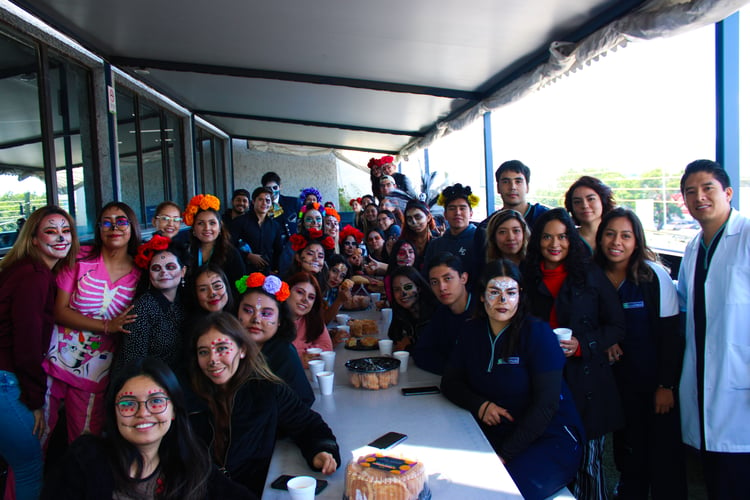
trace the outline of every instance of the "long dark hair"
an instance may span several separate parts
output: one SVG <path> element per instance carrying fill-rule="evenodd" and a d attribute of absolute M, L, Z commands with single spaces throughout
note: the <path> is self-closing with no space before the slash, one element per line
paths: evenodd
<path fill-rule="evenodd" d="M 306 341 L 311 343 L 318 339 L 324 332 L 325 326 L 325 322 L 323 316 L 323 301 L 322 292 L 317 279 L 311 273 L 302 271 L 294 274 L 287 280 L 290 290 L 295 284 L 306 283 L 312 285 L 316 292 L 316 296 L 312 308 L 309 313 L 304 316 L 304 320 L 306 331 Z"/>
<path fill-rule="evenodd" d="M 647 261 L 659 263 L 658 255 L 651 249 L 647 246 L 645 234 L 643 227 L 639 218 L 633 211 L 622 207 L 618 207 L 609 212 L 603 217 L 596 234 L 596 238 L 597 246 L 594 257 L 597 264 L 603 269 L 607 269 L 610 264 L 604 253 L 601 242 L 603 236 L 609 222 L 617 218 L 625 218 L 631 223 L 633 230 L 633 234 L 635 241 L 635 248 L 628 262 L 627 269 L 627 277 L 636 284 L 653 281 L 654 273 Z"/>
<path fill-rule="evenodd" d="M 390 294 L 393 299 L 391 306 L 393 310 L 394 317 L 412 318 L 411 312 L 405 309 L 397 302 L 393 288 L 393 284 L 396 278 L 400 276 L 406 277 L 414 283 L 418 290 L 418 298 L 417 300 L 419 315 L 423 317 L 433 311 L 438 304 L 438 302 L 431 290 L 430 286 L 421 274 L 413 266 L 400 266 L 395 268 L 390 275 L 389 286 L 389 290 Z"/>
<path fill-rule="evenodd" d="M 565 207 L 571 215 L 576 224 L 580 223 L 576 218 L 573 208 L 573 200 L 572 202 L 573 192 L 580 187 L 586 187 L 591 189 L 597 193 L 601 201 L 602 207 L 602 217 L 613 209 L 616 205 L 612 189 L 599 179 L 591 176 L 582 176 L 570 186 L 564 197 L 564 201 Z"/>
<path fill-rule="evenodd" d="M 275 382 L 280 382 L 279 378 L 273 374 L 260 353 L 260 348 L 252 339 L 236 317 L 226 312 L 221 311 L 210 313 L 197 321 L 192 330 L 189 346 L 189 368 L 191 383 L 196 394 L 206 401 L 213 414 L 217 416 L 220 406 L 227 414 L 229 410 L 229 403 L 237 389 L 250 380 L 265 380 Z M 197 349 L 197 341 L 212 328 L 231 338 L 237 345 L 239 350 L 245 349 L 245 357 L 240 359 L 237 370 L 225 388 L 216 385 L 204 375 L 198 364 Z"/>
<path fill-rule="evenodd" d="M 398 239 L 394 244 L 388 257 L 388 272 L 398 267 L 397 260 L 397 256 L 399 251 L 402 247 L 407 245 L 413 248 L 414 253 L 415 265 L 417 260 L 418 254 L 417 250 L 414 244 L 410 242 L 403 239 Z"/>
<path fill-rule="evenodd" d="M 124 212 L 130 223 L 130 237 L 127 248 L 127 254 L 134 258 L 141 243 L 140 225 L 135 213 L 131 207 L 125 203 L 117 201 L 112 201 L 103 206 L 97 215 L 97 227 L 94 233 L 94 244 L 84 258 L 86 260 L 95 260 L 100 256 L 103 248 L 103 240 L 101 234 L 101 228 L 99 225 L 104 212 L 112 208 L 116 208 Z"/>
<path fill-rule="evenodd" d="M 527 296 L 523 286 L 523 278 L 520 270 L 516 264 L 507 259 L 499 259 L 486 264 L 480 276 L 476 290 L 478 296 L 484 297 L 486 289 L 490 280 L 497 277 L 507 277 L 513 279 L 518 284 L 519 298 L 517 310 L 507 327 L 503 335 L 507 340 L 502 343 L 500 354 L 503 358 L 516 354 L 520 341 L 520 334 L 522 326 L 529 314 Z M 475 317 L 480 318 L 489 319 L 484 306 L 475 308 Z"/>
<path fill-rule="evenodd" d="M 521 250 L 519 254 L 521 262 L 526 258 L 527 249 L 531 234 L 528 226 L 523 216 L 517 211 L 510 209 L 505 209 L 497 212 L 491 216 L 487 224 L 486 237 L 486 259 L 489 261 L 502 258 L 502 251 L 497 247 L 495 236 L 500 226 L 509 220 L 516 220 L 521 226 L 523 233 L 523 242 Z"/>
<path fill-rule="evenodd" d="M 150 356 L 127 366 L 110 384 L 106 403 L 105 441 L 113 465 L 115 480 L 125 491 L 135 492 L 139 480 L 130 477 L 131 466 L 136 463 L 135 478 L 140 478 L 144 466 L 143 458 L 137 447 L 122 437 L 117 426 L 116 399 L 118 393 L 128 380 L 138 376 L 146 376 L 165 390 L 173 408 L 174 416 L 170 428 L 162 439 L 158 450 L 160 474 L 164 489 L 159 495 L 159 499 L 205 499 L 208 479 L 212 465 L 206 449 L 194 435 L 189 422 L 183 391 L 175 375 L 163 361 Z"/>
<path fill-rule="evenodd" d="M 543 260 L 541 253 L 541 242 L 546 224 L 554 220 L 560 221 L 565 227 L 569 243 L 568 254 L 564 262 L 568 276 L 573 279 L 575 284 L 582 285 L 585 281 L 585 270 L 589 259 L 587 250 L 569 214 L 562 208 L 554 208 L 542 214 L 536 221 L 528 245 L 525 270 L 527 279 L 534 278 L 537 282 L 541 280 L 541 271 L 540 266 Z"/>
<path fill-rule="evenodd" d="M 230 251 L 234 248 L 230 240 L 230 235 L 224 224 L 220 212 L 210 208 L 208 209 L 199 209 L 194 217 L 193 224 L 190 231 L 190 250 L 193 254 L 191 260 L 197 263 L 197 257 L 202 244 L 199 239 L 195 236 L 194 231 L 195 225 L 198 217 L 202 212 L 211 212 L 218 222 L 220 232 L 213 245 L 213 250 L 209 261 L 217 264 L 218 266 L 223 267 L 227 262 Z"/>

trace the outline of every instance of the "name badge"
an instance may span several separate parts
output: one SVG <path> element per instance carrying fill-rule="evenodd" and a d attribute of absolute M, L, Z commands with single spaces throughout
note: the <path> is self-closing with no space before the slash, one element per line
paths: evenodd
<path fill-rule="evenodd" d="M 497 363 L 498 365 L 505 364 L 509 364 L 516 365 L 520 364 L 520 358 L 518 357 L 508 357 L 507 359 L 503 359 L 503 358 L 499 359 Z"/>
<path fill-rule="evenodd" d="M 625 309 L 629 309 L 644 308 L 644 302 L 642 301 L 637 301 L 635 302 L 626 302 L 622 304 L 623 308 Z"/>

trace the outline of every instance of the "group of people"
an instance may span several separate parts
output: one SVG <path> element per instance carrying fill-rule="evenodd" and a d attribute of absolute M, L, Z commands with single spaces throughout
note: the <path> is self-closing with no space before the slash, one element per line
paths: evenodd
<path fill-rule="evenodd" d="M 260 494 L 277 435 L 292 436 L 311 468 L 330 475 L 342 462 L 333 432 L 311 407 L 314 397 L 305 373 L 309 346 L 330 350 L 341 339 L 332 338 L 325 325 L 341 310 L 366 308 L 370 290 L 383 290 L 394 315 L 388 333 L 396 349 L 410 351 L 417 366 L 441 375 L 444 396 L 472 413 L 526 498 L 543 498 L 570 484 L 577 498 L 608 498 L 602 465 L 605 435 L 613 432 L 619 498 L 683 498 L 687 495 L 682 440 L 702 453 L 711 498 L 734 498 L 750 448 L 743 422 L 748 416 L 746 336 L 741 324 L 750 294 L 747 272 L 750 230 L 746 219 L 730 207 L 732 192 L 726 172 L 716 163 L 701 159 L 687 166 L 680 185 L 687 208 L 703 229 L 685 252 L 678 289 L 646 241 L 642 224 L 634 212 L 616 205 L 610 188 L 594 177 L 582 176 L 566 191 L 564 207 L 550 208 L 528 202 L 530 168 L 515 159 L 500 165 L 495 176 L 504 207 L 479 224 L 470 222 L 479 199 L 469 186 L 455 184 L 444 189 L 435 202 L 442 207 L 446 226 L 441 232 L 430 200 L 419 199 L 390 156 L 370 160 L 373 194 L 351 200 L 355 224 L 340 228 L 341 214 L 311 186 L 296 197 L 282 196 L 280 176 L 269 171 L 255 190 L 237 189 L 223 215 L 218 198 L 208 194 L 195 196 L 184 210 L 170 201 L 156 206 L 153 236 L 143 244 L 133 209 L 120 202 L 107 203 L 98 215 L 93 244 L 79 247 L 73 219 L 58 207 L 44 207 L 31 214 L 12 250 L 0 262 L 0 429 L 0 453 L 10 465 L 9 497 L 38 498 L 42 489 L 42 467 L 49 436 L 64 408 L 70 457 L 45 481 L 43 497 L 96 498 L 100 497 L 229 498 Z M 553 328 L 572 329 L 570 340 L 558 340 Z M 680 304 L 686 316 L 684 333 L 679 320 Z M 714 255 L 726 265 L 711 265 Z"/>

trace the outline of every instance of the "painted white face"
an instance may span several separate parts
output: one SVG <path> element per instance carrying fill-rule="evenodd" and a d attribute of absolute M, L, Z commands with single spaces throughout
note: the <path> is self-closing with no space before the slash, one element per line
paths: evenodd
<path fill-rule="evenodd" d="M 510 277 L 496 277 L 489 280 L 482 299 L 487 314 L 491 321 L 503 324 L 507 324 L 517 312 L 518 308 L 520 293 L 520 288 L 518 283 Z"/>
<path fill-rule="evenodd" d="M 273 202 L 278 203 L 279 198 L 280 194 L 280 185 L 277 183 L 272 181 L 265 184 L 264 187 L 266 187 L 270 188 L 273 192 Z"/>
<path fill-rule="evenodd" d="M 323 247 L 317 243 L 310 245 L 306 248 L 302 250 L 298 256 L 300 262 L 300 266 L 302 270 L 315 274 L 319 273 L 323 267 L 325 259 L 325 253 Z"/>
<path fill-rule="evenodd" d="M 181 266 L 176 256 L 170 252 L 166 251 L 155 254 L 151 261 L 149 269 L 149 276 L 151 285 L 156 289 L 164 292 L 176 289 L 179 285 L 185 273 L 185 268 Z"/>
<path fill-rule="evenodd" d="M 303 220 L 303 226 L 307 231 L 313 230 L 317 230 L 322 231 L 323 222 L 323 218 L 320 212 L 313 209 L 311 209 L 304 213 Z"/>
<path fill-rule="evenodd" d="M 412 280 L 405 276 L 400 275 L 393 278 L 392 290 L 396 303 L 405 309 L 410 310 L 417 302 L 419 295 L 419 290 L 416 284 Z"/>
<path fill-rule="evenodd" d="M 416 233 L 421 233 L 427 230 L 429 219 L 421 209 L 415 208 L 411 208 L 405 213 L 406 223 L 410 229 Z"/>
<path fill-rule="evenodd" d="M 70 224 L 66 218 L 59 214 L 52 214 L 43 218 L 32 240 L 32 245 L 37 248 L 42 259 L 51 267 L 55 265 L 58 260 L 65 258 L 70 250 L 72 242 L 72 236 Z"/>

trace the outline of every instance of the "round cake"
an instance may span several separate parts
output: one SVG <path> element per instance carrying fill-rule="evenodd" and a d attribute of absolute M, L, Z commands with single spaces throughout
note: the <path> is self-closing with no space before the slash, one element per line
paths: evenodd
<path fill-rule="evenodd" d="M 346 473 L 346 485 L 344 495 L 344 500 L 429 500 L 431 496 L 427 483 L 425 468 L 421 462 L 375 454 L 369 454 L 349 463 Z"/>

